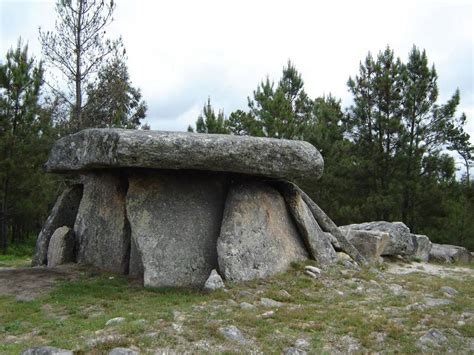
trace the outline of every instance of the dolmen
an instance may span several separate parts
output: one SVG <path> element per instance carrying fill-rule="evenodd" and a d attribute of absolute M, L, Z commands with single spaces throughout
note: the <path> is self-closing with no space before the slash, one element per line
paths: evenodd
<path fill-rule="evenodd" d="M 338 260 L 332 241 L 359 263 L 367 262 L 325 213 L 302 191 L 306 187 L 315 184 L 323 172 L 323 159 L 317 149 L 307 142 L 254 137 L 116 129 L 88 129 L 62 138 L 55 143 L 45 166 L 48 172 L 66 175 L 71 183 L 59 197 L 38 237 L 33 264 L 54 266 L 65 262 L 75 262 L 142 279 L 145 286 L 158 287 L 203 286 L 214 268 L 225 280 L 240 281 L 262 278 L 287 270 L 292 262 L 313 259 L 324 269 Z"/>

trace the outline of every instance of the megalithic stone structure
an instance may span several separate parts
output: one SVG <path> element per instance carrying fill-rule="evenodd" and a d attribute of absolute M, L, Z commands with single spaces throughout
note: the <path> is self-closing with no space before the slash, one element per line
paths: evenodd
<path fill-rule="evenodd" d="M 75 241 L 75 261 L 102 269 L 142 278 L 145 286 L 203 286 L 212 269 L 217 269 L 225 279 L 238 281 L 264 277 L 286 270 L 292 262 L 314 258 L 321 267 L 328 267 L 336 261 L 335 252 L 326 232 L 334 231 L 333 225 L 328 229 L 327 218 L 322 221 L 301 193 L 296 205 L 284 191 L 274 186 L 273 181 L 285 181 L 292 186 L 308 187 L 316 183 L 323 171 L 323 159 L 317 149 L 308 142 L 239 136 L 112 129 L 89 129 L 61 138 L 53 147 L 45 167 L 49 172 L 75 174 L 81 178 L 80 197 L 75 206 L 75 216 L 64 219 L 67 226 L 74 229 Z M 65 205 L 60 198 L 38 239 L 36 265 L 47 264 L 47 246 L 54 229 L 61 227 L 61 206 Z M 366 261 L 353 251 L 352 256 L 359 262 Z M 344 239 L 341 243 L 352 251 L 350 243 Z"/>

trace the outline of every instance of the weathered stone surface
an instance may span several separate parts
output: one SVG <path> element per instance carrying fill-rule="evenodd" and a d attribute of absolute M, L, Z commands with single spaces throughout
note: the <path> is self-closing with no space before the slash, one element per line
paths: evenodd
<path fill-rule="evenodd" d="M 66 226 L 64 226 L 57 229 L 56 230 L 51 237 L 49 244 L 47 258 L 47 263 L 48 267 L 52 267 L 66 263 L 74 261 L 74 242 L 75 244 L 74 235 L 72 229 Z"/>
<path fill-rule="evenodd" d="M 188 169 L 239 173 L 286 179 L 304 186 L 313 183 L 322 175 L 324 162 L 321 155 L 316 148 L 307 142 L 290 140 L 214 134 L 210 135 L 194 133 L 146 131 L 117 129 L 88 129 L 62 138 L 56 142 L 51 151 L 46 167 L 50 172 L 64 172 L 74 170 L 87 170 L 101 168 L 129 168 Z"/>
<path fill-rule="evenodd" d="M 358 224 L 354 224 L 343 226 L 341 227 L 344 229 L 375 231 L 380 231 L 389 233 L 390 239 L 381 255 L 390 255 L 413 256 L 415 252 L 415 247 L 413 238 L 408 227 L 403 222 L 396 222 L 376 221 L 374 222 L 369 222 Z"/>
<path fill-rule="evenodd" d="M 98 171 L 89 173 L 83 176 L 84 187 L 83 196 L 79 208 L 74 228 L 76 239 L 77 263 L 89 264 L 104 270 L 121 273 L 128 273 L 130 253 L 130 233 L 125 214 L 125 196 L 127 189 L 127 178 L 121 178 L 118 172 L 108 171 Z"/>
<path fill-rule="evenodd" d="M 248 344 L 249 342 L 239 329 L 235 326 L 231 325 L 231 326 L 219 328 L 219 333 L 223 335 L 226 339 L 236 342 L 242 345 Z"/>
<path fill-rule="evenodd" d="M 283 197 L 278 191 L 262 182 L 250 181 L 236 183 L 231 186 L 227 197 L 220 234 L 217 244 L 217 248 L 220 271 L 226 280 L 240 281 L 266 277 L 277 273 L 286 271 L 292 262 L 303 260 L 309 257 L 297 230 L 287 209 Z"/>
<path fill-rule="evenodd" d="M 197 286 L 202 287 L 213 269 L 217 268 L 216 242 L 218 237 L 222 216 L 226 190 L 226 179 L 224 175 L 201 172 L 164 172 L 143 171 L 129 176 L 129 187 L 127 195 L 127 212 L 133 239 L 141 256 L 144 269 L 144 286 Z"/>
<path fill-rule="evenodd" d="M 414 239 L 415 251 L 413 256 L 418 259 L 422 261 L 426 262 L 429 260 L 429 256 L 432 246 L 432 244 L 428 237 L 425 235 L 411 234 Z"/>
<path fill-rule="evenodd" d="M 217 272 L 216 269 L 212 270 L 210 275 L 209 277 L 206 281 L 204 287 L 205 290 L 210 291 L 214 291 L 218 289 L 223 288 L 225 287 L 224 283 L 221 277 Z"/>
<path fill-rule="evenodd" d="M 296 191 L 283 191 L 283 194 L 288 207 L 295 221 L 299 231 L 312 257 L 318 262 L 321 267 L 324 267 L 337 262 L 337 255 L 331 243 L 331 240 L 329 235 L 321 229 L 307 205 L 303 200 L 300 194 Z"/>
<path fill-rule="evenodd" d="M 129 276 L 132 277 L 136 278 L 143 279 L 144 269 L 143 265 L 141 252 L 139 250 L 135 239 L 131 238 L 130 264 L 129 265 Z"/>
<path fill-rule="evenodd" d="M 457 262 L 466 263 L 471 263 L 471 254 L 467 249 L 463 247 L 445 244 L 441 244 L 433 243 L 430 251 L 429 258 L 430 261 L 433 261 L 449 263 Z"/>
<path fill-rule="evenodd" d="M 112 349 L 109 353 L 109 355 L 139 355 L 139 352 L 129 348 L 125 348 L 119 347 Z"/>
<path fill-rule="evenodd" d="M 384 251 L 390 239 L 389 233 L 380 231 L 362 230 L 356 230 L 346 229 L 346 227 L 342 227 L 341 229 L 346 236 L 346 237 L 357 249 L 370 263 L 378 263 L 380 257 Z"/>
<path fill-rule="evenodd" d="M 25 350 L 20 354 L 24 355 L 73 355 L 73 351 L 63 349 L 46 346 L 42 346 L 44 347 L 36 347 Z"/>
<path fill-rule="evenodd" d="M 78 209 L 82 196 L 83 185 L 72 185 L 64 190 L 57 200 L 37 239 L 36 244 L 35 254 L 32 261 L 32 266 L 47 265 L 47 256 L 50 239 L 56 229 L 63 226 L 67 226 L 73 228 L 75 222 Z"/>
<path fill-rule="evenodd" d="M 429 347 L 439 347 L 441 346 L 448 341 L 448 339 L 443 333 L 436 329 L 430 329 L 427 333 L 420 337 L 417 343 L 418 346 L 422 348 Z"/>

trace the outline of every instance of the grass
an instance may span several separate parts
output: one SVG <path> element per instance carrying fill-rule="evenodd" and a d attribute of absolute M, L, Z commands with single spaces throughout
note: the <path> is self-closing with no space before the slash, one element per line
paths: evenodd
<path fill-rule="evenodd" d="M 302 337 L 311 343 L 310 353 L 342 351 L 347 352 L 351 342 L 357 342 L 363 351 L 412 353 L 421 351 L 416 344 L 418 338 L 432 328 L 440 329 L 450 340 L 436 352 L 462 352 L 467 346 L 463 337 L 474 337 L 472 322 L 459 323 L 462 313 L 474 309 L 474 283 L 472 279 L 443 278 L 417 273 L 406 275 L 391 275 L 371 269 L 342 274 L 338 267 L 326 272 L 321 279 L 315 280 L 304 274 L 304 264 L 295 264 L 289 272 L 264 280 L 227 285 L 227 291 L 220 291 L 210 294 L 191 289 L 145 289 L 118 275 L 84 272 L 78 281 L 60 283 L 51 293 L 33 301 L 16 301 L 14 297 L 0 297 L 0 354 L 17 354 L 28 347 L 46 345 L 75 350 L 77 354 L 85 353 L 102 354 L 117 346 L 137 347 L 144 353 L 167 349 L 178 351 L 238 353 L 257 350 L 267 353 L 280 353 Z M 423 302 L 424 297 L 445 298 L 439 289 L 443 286 L 450 286 L 459 291 L 452 304 L 428 309 L 406 308 Z M 243 346 L 229 341 L 220 334 L 219 327 L 236 325 L 252 343 Z M 283 307 L 273 310 L 274 314 L 268 317 L 262 315 L 269 310 L 258 303 L 263 296 L 286 303 Z M 393 283 L 402 285 L 405 294 L 395 295 L 388 286 Z M 125 322 L 106 327 L 105 323 L 113 317 L 125 317 Z M 256 305 L 254 310 L 242 310 L 238 304 L 244 301 Z M 109 341 L 92 344 L 90 340 L 106 336 Z M 377 334 L 382 334 L 384 340 L 377 339 Z"/>
<path fill-rule="evenodd" d="M 0 254 L 0 267 L 27 267 L 31 265 L 31 257 L 34 253 L 36 238 L 35 236 L 31 236 L 28 240 L 18 245 L 13 244 L 8 247 L 7 254 Z"/>

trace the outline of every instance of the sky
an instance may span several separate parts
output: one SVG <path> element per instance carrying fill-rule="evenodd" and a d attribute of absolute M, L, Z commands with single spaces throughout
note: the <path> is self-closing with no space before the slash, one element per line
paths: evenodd
<path fill-rule="evenodd" d="M 439 103 L 445 103 L 459 87 L 461 94 L 460 112 L 465 112 L 468 118 L 467 129 L 474 144 L 474 2 L 453 0 L 439 1 L 414 0 L 408 1 L 302 1 L 254 0 L 224 1 L 202 0 L 198 1 L 117 0 L 114 21 L 109 27 L 107 35 L 111 38 L 122 37 L 127 52 L 129 71 L 133 85 L 140 88 L 149 107 L 147 120 L 152 129 L 182 131 L 195 122 L 209 96 L 213 107 L 228 114 L 237 109 L 247 109 L 247 98 L 267 76 L 277 82 L 286 63 L 290 59 L 302 75 L 307 93 L 314 98 L 330 93 L 342 100 L 344 108 L 351 104 L 351 97 L 346 84 L 349 77 L 357 74 L 360 61 L 364 59 L 369 51 L 375 55 L 389 45 L 404 62 L 413 45 L 426 50 L 430 63 L 434 63 L 437 70 L 440 93 Z M 30 51 L 38 58 L 42 58 L 38 38 L 38 28 L 52 30 L 56 19 L 54 0 L 0 0 L 0 52 L 1 58 L 20 36 L 28 42 Z"/>

